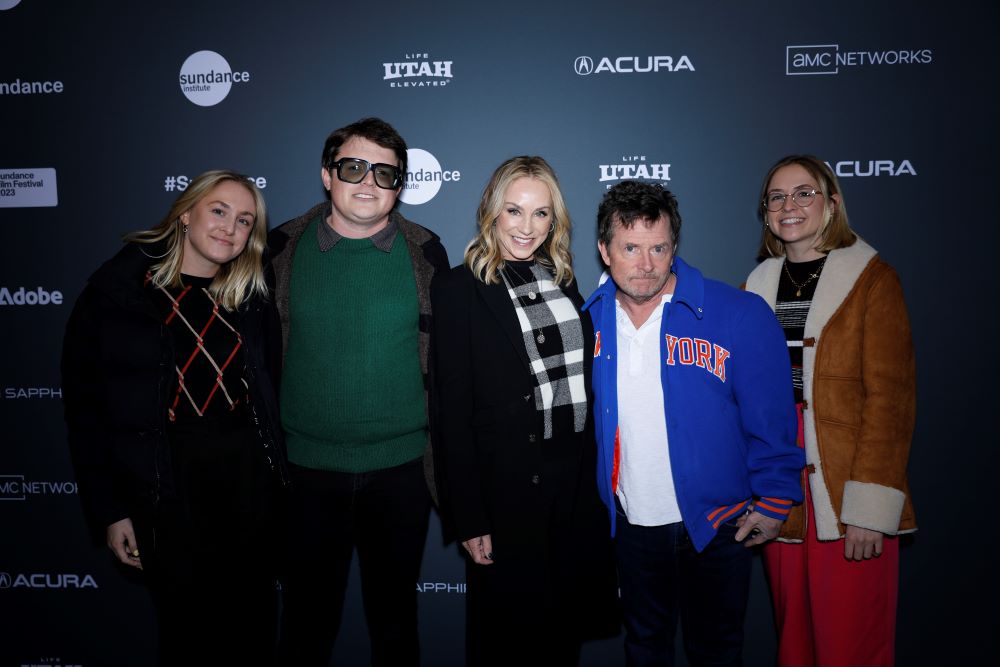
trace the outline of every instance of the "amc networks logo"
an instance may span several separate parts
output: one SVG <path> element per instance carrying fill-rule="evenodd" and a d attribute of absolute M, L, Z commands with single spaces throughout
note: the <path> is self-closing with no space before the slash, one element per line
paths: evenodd
<path fill-rule="evenodd" d="M 53 495 L 74 495 L 78 493 L 77 483 L 73 481 L 57 481 L 27 480 L 23 474 L 0 474 L 0 501 L 24 501 L 30 496 Z"/>

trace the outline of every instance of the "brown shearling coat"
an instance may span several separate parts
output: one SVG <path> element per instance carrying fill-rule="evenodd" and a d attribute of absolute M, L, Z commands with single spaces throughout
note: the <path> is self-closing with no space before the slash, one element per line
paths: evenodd
<path fill-rule="evenodd" d="M 905 471 L 915 422 L 915 368 L 908 316 L 899 279 L 895 271 L 879 257 L 874 249 L 859 238 L 854 245 L 830 252 L 818 282 L 805 326 L 803 356 L 804 411 L 803 420 L 808 478 L 818 539 L 835 540 L 844 536 L 846 523 L 892 535 L 917 530 Z M 750 275 L 745 288 L 762 296 L 774 308 L 783 258 L 771 258 L 761 263 Z M 797 506 L 783 526 L 779 540 L 800 541 L 805 538 L 806 518 L 802 506 Z"/>

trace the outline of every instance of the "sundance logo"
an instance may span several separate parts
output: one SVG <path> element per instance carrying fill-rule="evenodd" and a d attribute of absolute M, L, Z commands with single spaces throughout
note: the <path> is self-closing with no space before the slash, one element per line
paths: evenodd
<path fill-rule="evenodd" d="M 855 67 L 862 66 L 928 64 L 932 62 L 933 56 L 931 49 L 868 51 L 841 51 L 838 44 L 824 45 L 786 45 L 786 75 L 829 75 L 838 74 L 841 67 Z"/>
<path fill-rule="evenodd" d="M 22 287 L 14 288 L 0 287 L 0 306 L 19 305 L 61 305 L 63 302 L 63 296 L 61 292 L 57 290 L 49 291 L 40 286 L 34 289 Z"/>
<path fill-rule="evenodd" d="M 428 202 L 440 191 L 443 182 L 460 182 L 461 175 L 460 171 L 443 169 L 440 163 L 434 155 L 425 150 L 417 148 L 407 149 L 407 172 L 404 178 L 404 185 L 399 197 L 402 202 L 411 205 L 420 205 Z"/>
<path fill-rule="evenodd" d="M 678 59 L 671 56 L 636 56 L 600 57 L 596 60 L 588 56 L 578 56 L 574 62 L 574 70 L 578 75 L 585 76 L 592 74 L 609 73 L 619 74 L 661 72 L 696 71 L 687 55 L 681 55 Z"/>
<path fill-rule="evenodd" d="M 36 573 L 28 574 L 0 572 L 0 589 L 30 588 L 37 589 L 81 589 L 90 588 L 97 589 L 98 585 L 90 574 L 81 575 L 70 573 Z"/>
<path fill-rule="evenodd" d="M 250 73 L 245 71 L 233 71 L 228 62 L 222 55 L 210 50 L 203 50 L 191 54 L 181 66 L 179 77 L 180 88 L 189 101 L 199 106 L 213 106 L 224 100 L 228 95 L 234 83 L 245 83 L 250 81 Z"/>

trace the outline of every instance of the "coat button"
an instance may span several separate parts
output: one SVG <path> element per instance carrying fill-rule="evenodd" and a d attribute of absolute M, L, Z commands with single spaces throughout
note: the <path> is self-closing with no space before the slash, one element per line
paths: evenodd
<path fill-rule="evenodd" d="M 536 485 L 540 484 L 540 476 L 536 474 L 531 476 L 531 484 Z"/>
<path fill-rule="evenodd" d="M 532 443 L 536 442 L 536 435 L 532 433 L 528 437 L 528 441 Z"/>

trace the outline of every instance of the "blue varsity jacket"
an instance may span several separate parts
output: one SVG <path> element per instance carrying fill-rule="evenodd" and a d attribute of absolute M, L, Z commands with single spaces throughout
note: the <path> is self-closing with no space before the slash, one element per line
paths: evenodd
<path fill-rule="evenodd" d="M 661 378 L 671 466 L 681 515 L 693 543 L 699 552 L 711 541 L 720 525 L 752 507 L 764 515 L 784 520 L 793 504 L 803 501 L 800 475 L 805 462 L 803 449 L 796 445 L 797 421 L 785 336 L 770 307 L 758 296 L 703 277 L 699 271 L 675 256 L 676 289 L 671 302 L 665 303 L 660 332 Z M 620 457 L 617 393 L 616 285 L 610 278 L 594 292 L 583 307 L 591 316 L 596 334 L 593 374 L 595 428 L 598 445 L 598 488 L 610 515 L 612 536 L 616 527 L 615 497 Z"/>

